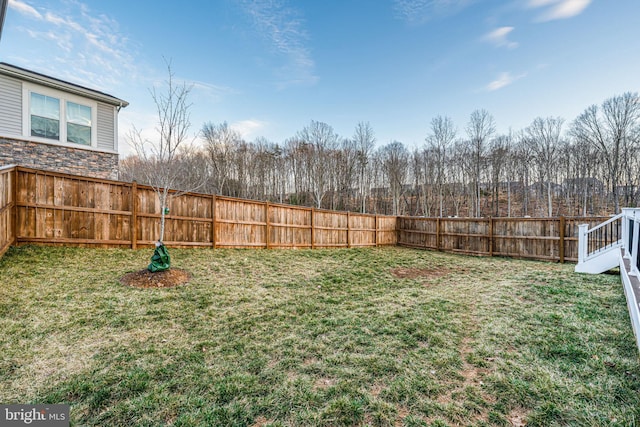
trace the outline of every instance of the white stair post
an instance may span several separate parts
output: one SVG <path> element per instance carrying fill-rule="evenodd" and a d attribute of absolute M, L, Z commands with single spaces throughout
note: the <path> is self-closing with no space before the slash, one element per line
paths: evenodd
<path fill-rule="evenodd" d="M 588 224 L 580 224 L 578 234 L 579 239 L 578 256 L 578 264 L 584 263 L 587 256 L 587 249 L 588 247 L 587 242 L 587 238 L 588 240 L 587 234 L 589 226 Z"/>
<path fill-rule="evenodd" d="M 624 249 L 624 258 L 629 258 L 629 250 L 628 246 L 629 238 L 629 218 L 626 213 L 624 208 L 622 213 L 626 214 L 622 217 L 622 240 L 623 244 L 622 246 Z"/>
<path fill-rule="evenodd" d="M 640 225 L 638 222 L 638 217 L 637 212 L 634 212 L 633 218 L 634 222 L 632 241 L 632 245 L 629 249 L 631 257 L 630 262 L 631 268 L 629 274 L 632 275 L 638 276 L 638 270 L 636 266 L 637 265 L 638 251 L 638 243 L 640 236 Z"/>
<path fill-rule="evenodd" d="M 622 218 L 622 237 L 624 252 L 624 258 L 629 259 L 631 258 L 631 248 L 627 246 L 629 246 L 630 239 L 634 236 L 629 234 L 633 232 L 632 231 L 629 226 L 629 221 L 635 217 L 635 213 L 634 209 L 630 208 L 622 208 L 623 217 Z"/>

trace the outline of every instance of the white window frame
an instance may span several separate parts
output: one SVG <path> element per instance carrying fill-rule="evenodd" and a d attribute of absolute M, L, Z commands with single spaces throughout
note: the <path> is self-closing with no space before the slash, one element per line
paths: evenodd
<path fill-rule="evenodd" d="M 98 103 L 90 99 L 35 84 L 23 82 L 23 138 L 36 142 L 58 145 L 74 148 L 88 148 L 97 149 L 97 109 Z M 60 121 L 59 140 L 32 136 L 31 133 L 31 93 L 34 93 L 58 99 L 60 104 Z M 86 106 L 91 108 L 91 144 L 87 145 L 74 143 L 67 141 L 67 101 Z"/>

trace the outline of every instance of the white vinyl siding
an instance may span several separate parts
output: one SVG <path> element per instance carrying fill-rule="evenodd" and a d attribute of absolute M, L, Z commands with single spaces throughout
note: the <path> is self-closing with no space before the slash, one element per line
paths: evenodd
<path fill-rule="evenodd" d="M 97 103 L 97 148 L 111 151 L 115 151 L 115 133 L 116 129 L 115 116 L 115 107 L 101 103 Z"/>
<path fill-rule="evenodd" d="M 13 135 L 17 136 L 22 135 L 22 114 L 23 110 L 22 103 L 22 82 L 0 75 L 0 135 Z"/>

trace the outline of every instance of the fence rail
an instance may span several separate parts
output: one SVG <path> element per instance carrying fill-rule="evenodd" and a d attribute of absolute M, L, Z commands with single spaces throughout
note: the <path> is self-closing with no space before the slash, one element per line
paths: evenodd
<path fill-rule="evenodd" d="M 166 220 L 165 243 L 172 247 L 248 248 L 306 248 L 369 247 L 385 245 L 397 245 L 475 255 L 504 256 L 557 261 L 576 261 L 578 257 L 577 227 L 581 223 L 598 224 L 602 217 L 576 218 L 431 218 L 400 217 L 332 211 L 204 194 L 189 193 L 171 199 Z M 159 235 L 160 204 L 151 187 L 130 183 L 76 176 L 53 172 L 11 166 L 0 169 L 0 257 L 11 245 L 30 244 L 68 245 L 100 247 L 131 247 L 152 246 Z"/>

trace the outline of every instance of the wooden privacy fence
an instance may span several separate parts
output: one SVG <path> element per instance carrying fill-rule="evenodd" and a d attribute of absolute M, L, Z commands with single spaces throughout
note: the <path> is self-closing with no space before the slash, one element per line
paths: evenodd
<path fill-rule="evenodd" d="M 4 254 L 15 241 L 15 179 L 15 166 L 0 167 L 0 257 Z"/>
<path fill-rule="evenodd" d="M 136 247 L 153 245 L 159 234 L 160 207 L 158 198 L 151 187 L 129 183 L 83 177 L 19 167 L 5 169 L 0 177 L 7 180 L 6 188 L 11 200 L 2 208 L 15 223 L 13 235 L 11 227 L 7 227 L 6 245 L 34 243 L 108 247 Z M 203 194 L 188 193 L 172 198 L 169 203 L 169 213 L 166 218 L 164 243 L 172 247 L 293 248 L 348 247 L 396 245 L 396 217 L 338 212 Z"/>
<path fill-rule="evenodd" d="M 189 193 L 171 199 L 166 220 L 165 243 L 172 247 L 251 248 L 296 248 L 369 247 L 384 245 L 395 245 L 475 255 L 505 256 L 565 262 L 577 260 L 577 228 L 580 223 L 598 224 L 603 217 L 575 218 L 427 218 L 385 216 L 332 211 L 202 194 Z M 157 196 L 150 187 L 137 184 L 83 177 L 13 166 L 0 168 L 0 256 L 13 244 L 39 243 L 43 244 L 108 247 L 136 247 L 153 245 L 159 234 L 160 205 Z"/>
<path fill-rule="evenodd" d="M 526 258 L 561 262 L 578 260 L 578 225 L 586 223 L 593 226 L 609 218 L 603 217 L 513 218 L 432 218 L 398 217 L 398 245 L 410 247 L 432 249 L 464 254 Z"/>

